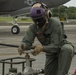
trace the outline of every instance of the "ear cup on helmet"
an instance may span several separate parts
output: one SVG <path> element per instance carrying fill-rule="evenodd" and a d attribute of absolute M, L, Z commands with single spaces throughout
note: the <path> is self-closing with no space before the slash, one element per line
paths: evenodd
<path fill-rule="evenodd" d="M 49 17 L 47 18 L 51 18 L 52 14 L 53 13 L 49 10 L 47 10 L 46 15 Z"/>

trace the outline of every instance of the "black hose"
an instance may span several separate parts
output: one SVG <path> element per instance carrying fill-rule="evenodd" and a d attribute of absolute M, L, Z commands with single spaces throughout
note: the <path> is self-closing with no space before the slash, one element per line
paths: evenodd
<path fill-rule="evenodd" d="M 0 43 L 0 45 L 4 46 L 13 47 L 18 48 L 20 46 L 16 45 L 6 44 Z"/>

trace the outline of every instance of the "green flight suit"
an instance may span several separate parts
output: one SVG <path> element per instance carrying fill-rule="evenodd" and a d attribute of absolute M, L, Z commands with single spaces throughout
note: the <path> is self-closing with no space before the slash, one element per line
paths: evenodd
<path fill-rule="evenodd" d="M 32 25 L 26 30 L 25 35 L 22 41 L 24 43 L 26 44 L 24 45 L 32 46 L 33 42 L 34 42 L 34 38 L 37 37 L 40 42 L 43 46 L 44 50 L 45 53 L 46 51 L 46 60 L 45 67 L 45 71 L 44 75 L 63 75 L 67 74 L 70 67 L 70 66 L 72 59 L 72 58 L 74 54 L 74 50 L 72 45 L 68 43 L 64 44 L 65 45 L 60 46 L 60 43 L 64 40 L 63 36 L 63 32 L 62 29 L 61 24 L 57 19 L 51 18 L 48 20 L 48 22 L 44 31 L 43 33 L 42 31 L 38 26 L 34 24 Z"/>

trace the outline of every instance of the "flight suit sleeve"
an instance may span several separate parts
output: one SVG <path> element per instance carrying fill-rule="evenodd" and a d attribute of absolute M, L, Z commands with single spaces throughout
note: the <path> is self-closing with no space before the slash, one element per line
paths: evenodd
<path fill-rule="evenodd" d="M 35 31 L 34 26 L 35 25 L 31 25 L 25 32 L 25 36 L 23 37 L 22 42 L 23 43 L 27 46 L 32 46 L 33 42 L 34 42 L 35 34 L 34 29 Z"/>
<path fill-rule="evenodd" d="M 48 53 L 51 52 L 58 52 L 59 50 L 59 45 L 62 39 L 62 31 L 61 24 L 57 22 L 58 23 L 53 23 L 52 31 L 50 39 L 50 44 L 46 45 L 48 46 L 43 46 L 44 50 L 44 52 Z"/>

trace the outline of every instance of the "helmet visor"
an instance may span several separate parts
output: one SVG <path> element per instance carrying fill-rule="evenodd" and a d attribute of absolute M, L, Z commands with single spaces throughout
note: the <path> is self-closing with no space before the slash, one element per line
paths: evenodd
<path fill-rule="evenodd" d="M 41 23 L 44 19 L 44 17 L 42 16 L 38 17 L 32 17 L 32 18 L 35 23 Z"/>

